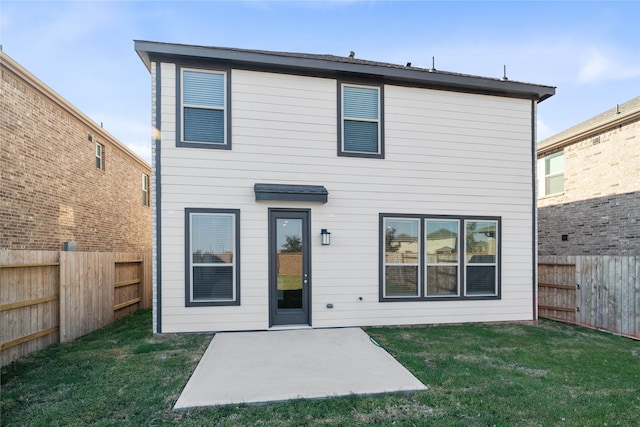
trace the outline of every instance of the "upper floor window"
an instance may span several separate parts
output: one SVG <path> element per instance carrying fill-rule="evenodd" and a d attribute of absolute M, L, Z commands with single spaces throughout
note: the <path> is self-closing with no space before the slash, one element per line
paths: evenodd
<path fill-rule="evenodd" d="M 539 190 L 539 196 L 545 196 L 564 192 L 564 152 L 559 152 L 538 160 L 538 172 L 540 181 Z"/>
<path fill-rule="evenodd" d="M 96 168 L 100 170 L 104 170 L 105 168 L 104 145 L 101 144 L 96 142 L 95 149 L 95 153 L 96 161 L 95 159 Z"/>
<path fill-rule="evenodd" d="M 381 261 L 380 296 L 383 301 L 440 299 L 445 298 L 500 298 L 499 278 L 499 238 L 500 222 L 499 218 L 465 217 L 443 217 L 424 215 L 381 215 L 381 253 L 383 257 Z"/>
<path fill-rule="evenodd" d="M 230 149 L 229 125 L 228 72 L 188 69 L 180 69 L 181 82 L 180 86 L 181 94 L 179 114 L 180 118 L 180 140 L 177 145 L 195 147 Z"/>
<path fill-rule="evenodd" d="M 142 185 L 142 202 L 144 206 L 150 206 L 149 187 L 149 176 L 143 173 L 141 177 Z"/>
<path fill-rule="evenodd" d="M 339 130 L 338 155 L 375 158 L 384 158 L 383 104 L 383 86 L 369 86 L 340 83 L 338 84 L 339 92 L 340 114 L 338 126 Z"/>

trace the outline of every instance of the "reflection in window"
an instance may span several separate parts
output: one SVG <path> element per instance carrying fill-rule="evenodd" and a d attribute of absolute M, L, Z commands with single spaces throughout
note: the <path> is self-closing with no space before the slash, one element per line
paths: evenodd
<path fill-rule="evenodd" d="M 276 218 L 276 236 L 278 248 L 277 259 L 277 304 L 279 309 L 301 309 L 303 306 L 302 300 L 303 288 L 303 243 L 302 234 L 303 221 L 300 219 L 284 218 Z"/>
<path fill-rule="evenodd" d="M 466 221 L 466 248 L 465 252 L 466 270 L 466 295 L 495 295 L 497 292 L 497 244 L 497 221 Z"/>
<path fill-rule="evenodd" d="M 458 250 L 459 220 L 426 219 L 426 270 L 427 296 L 454 296 L 458 295 Z"/>
<path fill-rule="evenodd" d="M 485 217 L 443 216 L 412 214 L 380 214 L 380 290 L 381 300 L 412 300 L 500 298 L 500 266 L 499 247 L 500 217 Z"/>
<path fill-rule="evenodd" d="M 384 220 L 384 265 L 385 273 L 384 296 L 403 297 L 418 296 L 419 270 L 419 219 L 401 219 L 389 218 Z"/>
<path fill-rule="evenodd" d="M 191 212 L 190 217 L 190 233 L 191 301 L 233 301 L 237 298 L 235 294 L 236 286 L 235 280 L 236 258 L 236 238 L 235 234 L 236 226 L 236 216 L 231 213 L 199 213 Z"/>

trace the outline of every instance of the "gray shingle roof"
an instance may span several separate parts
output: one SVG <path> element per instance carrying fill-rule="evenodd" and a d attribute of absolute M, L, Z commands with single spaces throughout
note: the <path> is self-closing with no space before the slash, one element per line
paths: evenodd
<path fill-rule="evenodd" d="M 385 81 L 448 90 L 530 99 L 541 101 L 555 94 L 555 87 L 514 81 L 505 79 L 484 77 L 368 60 L 347 56 L 257 50 L 210 46 L 202 46 L 154 42 L 136 40 L 135 49 L 149 70 L 153 61 L 159 60 L 172 61 L 187 60 L 212 61 L 240 68 L 244 67 L 248 68 L 271 69 L 275 71 L 338 77 L 355 76 L 378 78 Z"/>
<path fill-rule="evenodd" d="M 558 133 L 538 143 L 537 148 L 538 152 L 551 150 L 569 144 L 577 138 L 587 137 L 591 131 L 600 131 L 604 128 L 612 126 L 619 122 L 640 114 L 640 96 L 605 111 L 587 120 Z"/>

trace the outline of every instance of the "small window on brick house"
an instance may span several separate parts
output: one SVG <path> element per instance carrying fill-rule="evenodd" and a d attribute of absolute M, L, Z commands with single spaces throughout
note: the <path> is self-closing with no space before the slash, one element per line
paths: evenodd
<path fill-rule="evenodd" d="M 564 192 L 564 154 L 562 150 L 560 152 L 538 159 L 538 195 L 541 197 L 556 194 L 560 194 Z"/>
<path fill-rule="evenodd" d="M 96 159 L 96 168 L 100 170 L 104 170 L 105 168 L 104 145 L 100 144 L 101 143 L 96 143 L 95 151 Z"/>
<path fill-rule="evenodd" d="M 142 176 L 142 202 L 144 206 L 150 206 L 149 189 L 149 176 L 143 173 Z"/>

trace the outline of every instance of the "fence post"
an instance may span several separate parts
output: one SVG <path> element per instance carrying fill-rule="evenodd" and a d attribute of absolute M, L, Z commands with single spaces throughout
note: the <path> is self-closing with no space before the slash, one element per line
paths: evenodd
<path fill-rule="evenodd" d="M 67 324 L 68 320 L 65 314 L 67 311 L 68 294 L 69 270 L 69 264 L 68 252 L 60 251 L 59 282 L 59 342 L 66 342 L 67 328 Z"/>

